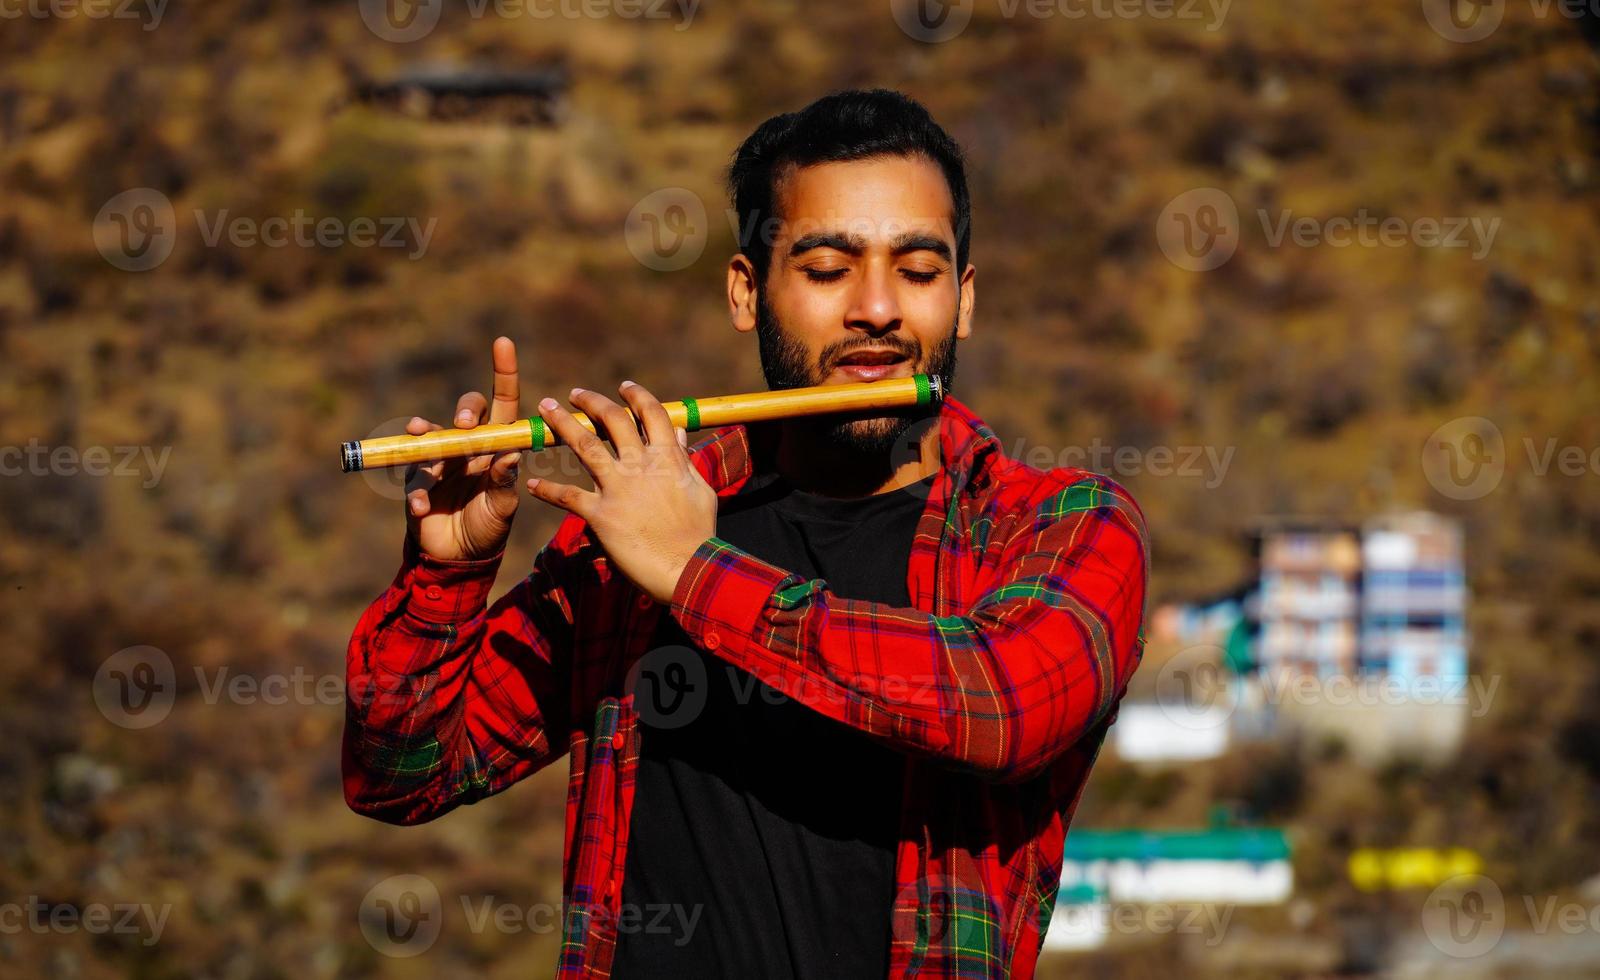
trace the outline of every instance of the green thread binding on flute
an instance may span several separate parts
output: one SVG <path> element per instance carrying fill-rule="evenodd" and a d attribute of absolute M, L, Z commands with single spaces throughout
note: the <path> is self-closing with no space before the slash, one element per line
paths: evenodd
<path fill-rule="evenodd" d="M 917 404 L 920 406 L 925 406 L 929 404 L 931 397 L 931 391 L 928 378 L 925 374 L 916 374 L 914 378 L 917 394 Z"/>
<path fill-rule="evenodd" d="M 538 452 L 545 448 L 546 435 L 545 424 L 541 417 L 535 416 L 528 418 L 532 440 L 531 445 L 531 451 Z"/>
<path fill-rule="evenodd" d="M 697 401 L 693 398 L 683 398 L 682 402 L 686 412 L 686 431 L 697 431 L 700 427 L 700 413 Z"/>

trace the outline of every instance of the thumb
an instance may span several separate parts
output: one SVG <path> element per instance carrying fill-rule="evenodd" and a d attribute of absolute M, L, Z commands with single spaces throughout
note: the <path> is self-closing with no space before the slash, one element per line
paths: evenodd
<path fill-rule="evenodd" d="M 521 456 L 521 452 L 508 452 L 496 456 L 492 461 L 488 472 L 488 490 L 494 512 L 503 519 L 516 510 L 519 501 L 518 488 L 518 472 Z"/>

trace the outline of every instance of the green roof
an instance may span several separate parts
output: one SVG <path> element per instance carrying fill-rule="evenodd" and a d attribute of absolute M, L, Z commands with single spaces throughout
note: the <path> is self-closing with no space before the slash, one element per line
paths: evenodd
<path fill-rule="evenodd" d="M 1142 861 L 1163 860 L 1228 860 L 1258 862 L 1286 860 L 1291 856 L 1289 842 L 1283 830 L 1266 828 L 1225 828 L 1191 831 L 1110 830 L 1074 830 L 1069 833 L 1064 850 L 1064 861 L 1080 862 L 1128 860 Z"/>
<path fill-rule="evenodd" d="M 1057 903 L 1072 904 L 1086 904 L 1105 901 L 1106 895 L 1105 888 L 1088 883 L 1079 883 L 1075 885 L 1062 886 L 1058 894 Z"/>

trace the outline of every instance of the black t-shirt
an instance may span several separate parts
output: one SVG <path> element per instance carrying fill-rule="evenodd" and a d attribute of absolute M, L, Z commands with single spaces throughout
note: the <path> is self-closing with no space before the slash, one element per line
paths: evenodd
<path fill-rule="evenodd" d="M 641 665 L 634 696 L 642 727 L 613 976 L 622 980 L 649 977 L 812 978 L 885 977 L 888 969 L 895 861 L 905 757 L 863 734 L 796 702 L 693 645 L 671 617 L 665 616 Z M 898 490 L 856 499 L 828 498 L 799 490 L 771 473 L 758 476 L 721 504 L 716 536 L 805 579 L 824 578 L 833 596 L 908 607 L 907 568 L 910 548 L 933 477 Z"/>

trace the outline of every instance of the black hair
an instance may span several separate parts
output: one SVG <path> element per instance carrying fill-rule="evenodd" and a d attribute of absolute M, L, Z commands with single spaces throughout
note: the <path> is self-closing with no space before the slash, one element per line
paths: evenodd
<path fill-rule="evenodd" d="M 775 116 L 762 123 L 735 151 L 726 180 L 739 225 L 739 247 L 755 267 L 758 283 L 764 283 L 771 258 L 771 237 L 762 230 L 777 217 L 777 182 L 790 168 L 884 156 L 925 156 L 939 166 L 946 179 L 954 206 L 952 218 L 957 238 L 956 270 L 958 275 L 966 269 L 970 246 L 970 198 L 961 148 L 919 102 L 895 90 L 846 90 L 820 98 L 800 110 Z"/>

